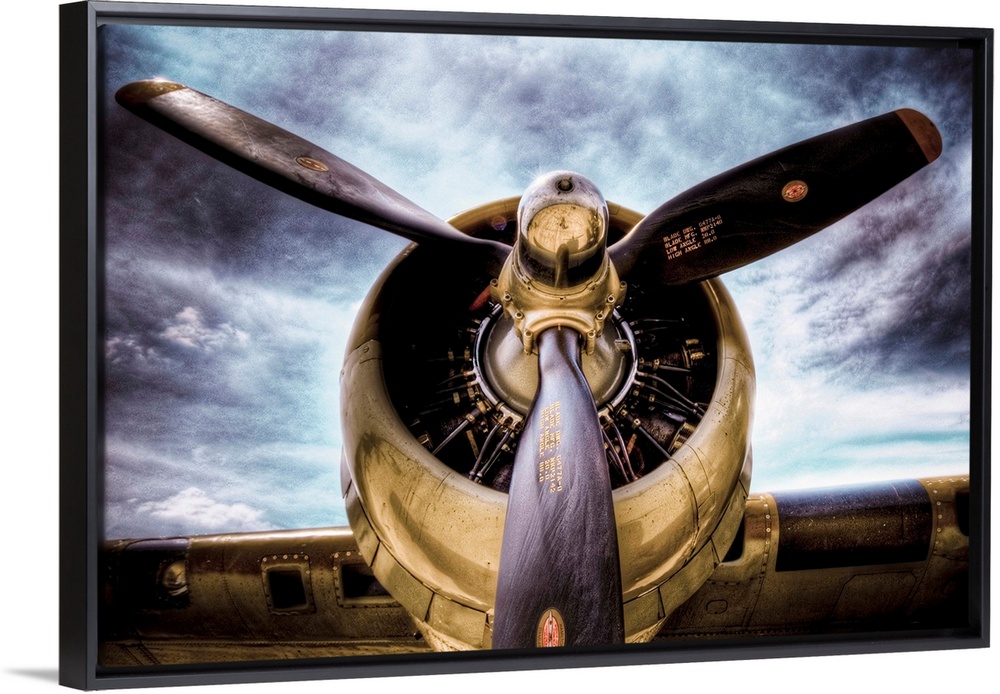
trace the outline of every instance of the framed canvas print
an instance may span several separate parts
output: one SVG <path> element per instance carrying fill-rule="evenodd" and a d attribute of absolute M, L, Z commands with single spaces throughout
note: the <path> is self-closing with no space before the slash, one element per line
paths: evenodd
<path fill-rule="evenodd" d="M 974 647 L 987 645 L 991 30 L 112 3 L 62 6 L 62 409 L 61 680 L 79 689 L 309 679 Z"/>

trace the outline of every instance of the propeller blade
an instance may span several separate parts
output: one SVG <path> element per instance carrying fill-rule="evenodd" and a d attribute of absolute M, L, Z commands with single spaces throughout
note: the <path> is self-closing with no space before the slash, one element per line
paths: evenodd
<path fill-rule="evenodd" d="M 934 124 L 918 111 L 902 109 L 841 128 L 787 147 L 727 171 L 692 188 L 655 209 L 608 251 L 619 273 L 631 281 L 642 279 L 673 285 L 706 279 L 758 260 L 806 238 L 866 204 L 935 159 L 942 153 L 941 137 Z"/>
<path fill-rule="evenodd" d="M 144 80 L 125 85 L 115 94 L 117 102 L 137 115 L 200 150 L 244 173 L 275 188 L 325 210 L 384 229 L 416 242 L 442 241 L 483 251 L 497 271 L 511 249 L 502 243 L 470 237 L 428 212 L 360 169 L 300 137 L 230 105 L 177 83 L 160 80 Z"/>
<path fill-rule="evenodd" d="M 550 328 L 540 333 L 537 339 L 540 384 L 517 449 L 509 495 L 500 562 L 493 632 L 493 648 L 621 643 L 624 639 L 621 583 L 616 526 L 608 468 L 604 450 L 602 431 L 591 390 L 580 368 L 580 336 L 571 329 Z"/>

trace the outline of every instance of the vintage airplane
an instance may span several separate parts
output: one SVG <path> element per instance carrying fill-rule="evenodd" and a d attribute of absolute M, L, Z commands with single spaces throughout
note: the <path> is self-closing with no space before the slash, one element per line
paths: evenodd
<path fill-rule="evenodd" d="M 240 171 L 316 206 L 414 240 L 379 278 L 358 315 L 341 371 L 344 440 L 341 481 L 351 528 L 109 541 L 102 556 L 105 586 L 100 618 L 101 665 L 116 666 L 633 642 L 754 635 L 831 633 L 961 626 L 967 618 L 969 480 L 967 475 L 785 493 L 749 495 L 755 367 L 736 307 L 716 276 L 785 248 L 851 213 L 937 158 L 943 146 L 935 125 L 915 110 L 898 110 L 791 145 L 707 180 L 644 216 L 606 201 L 591 181 L 564 170 L 539 177 L 521 197 L 488 203 L 444 222 L 348 163 L 293 134 L 180 84 L 152 79 L 123 86 L 115 98 L 129 110 Z"/>

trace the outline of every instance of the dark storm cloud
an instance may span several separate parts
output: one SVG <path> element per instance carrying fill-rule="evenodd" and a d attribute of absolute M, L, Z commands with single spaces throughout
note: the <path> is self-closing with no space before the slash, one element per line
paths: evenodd
<path fill-rule="evenodd" d="M 827 347 L 808 362 L 808 367 L 831 369 L 854 376 L 861 386 L 879 372 L 912 373 L 914 369 L 967 376 L 969 367 L 971 304 L 971 243 L 968 218 L 953 220 L 939 200 L 921 198 L 915 185 L 912 190 L 899 191 L 874 212 L 859 214 L 852 224 L 846 225 L 843 244 L 831 250 L 831 263 L 817 262 L 805 296 L 811 296 L 804 308 L 831 299 L 839 303 L 841 318 L 853 312 L 852 325 L 840 324 L 830 312 L 815 312 L 811 323 L 817 344 Z M 914 233 L 915 229 L 933 230 L 924 234 Z"/>
<path fill-rule="evenodd" d="M 813 350 L 803 367 L 827 369 L 838 378 L 851 378 L 860 386 L 878 387 L 871 375 L 886 372 L 905 374 L 919 368 L 960 376 L 968 374 L 969 364 L 971 305 L 971 214 L 967 147 L 957 146 L 946 152 L 941 159 L 882 196 L 876 205 L 865 207 L 817 239 L 813 253 L 800 270 L 805 281 L 801 289 L 802 311 L 809 311 Z"/>
<path fill-rule="evenodd" d="M 167 73 L 191 79 L 190 61 L 183 61 L 184 32 L 161 44 L 142 32 L 123 31 L 108 43 L 104 138 L 106 399 L 108 535 L 330 525 L 345 521 L 331 500 L 338 498 L 337 372 L 354 306 L 376 275 L 404 243 L 372 229 L 305 206 L 215 162 L 130 115 L 111 101 L 112 88 L 130 80 Z M 238 36 L 219 59 L 254 51 L 259 45 Z"/>
<path fill-rule="evenodd" d="M 800 245 L 730 275 L 727 281 L 743 309 L 757 353 L 762 403 L 772 385 L 788 393 L 757 440 L 762 461 L 794 450 L 802 458 L 824 459 L 791 419 L 798 412 L 815 412 L 845 429 L 850 410 L 824 411 L 802 385 L 870 390 L 875 382 L 904 403 L 926 369 L 961 391 L 961 372 L 968 369 L 970 81 L 968 56 L 953 50 L 656 42 L 120 26 L 105 26 L 102 56 L 108 90 L 103 104 L 108 535 L 327 525 L 345 522 L 338 498 L 339 431 L 337 374 L 356 305 L 403 242 L 388 234 L 321 212 L 220 165 L 132 116 L 113 103 L 113 90 L 128 81 L 158 76 L 182 82 L 292 130 L 355 164 L 441 217 L 522 190 L 537 173 L 569 167 L 590 176 L 611 200 L 645 212 L 715 173 L 807 137 L 900 107 L 918 108 L 936 121 L 945 137 L 945 153 L 937 163 L 877 202 Z M 885 421 L 870 440 L 897 440 L 896 421 Z M 954 396 L 934 416 L 948 420 Z"/>
<path fill-rule="evenodd" d="M 928 113 L 942 129 L 945 142 L 957 142 L 968 138 L 971 126 L 970 113 L 971 51 L 944 51 L 915 48 L 902 50 L 873 47 L 857 47 L 847 50 L 833 46 L 801 46 L 788 49 L 786 73 L 799 92 L 824 112 L 831 114 L 862 114 L 884 108 L 884 104 L 895 104 L 891 108 L 913 108 Z M 838 77 L 832 85 L 828 79 L 831 73 Z"/>
<path fill-rule="evenodd" d="M 871 345 L 871 353 L 882 356 L 898 370 L 915 369 L 931 372 L 952 372 L 958 375 L 968 375 L 971 343 L 968 337 L 971 333 L 971 293 L 967 282 L 971 272 L 971 244 L 966 239 L 953 248 L 943 249 L 937 256 L 924 258 L 909 277 L 916 287 L 915 293 L 901 298 L 903 320 L 896 322 L 880 340 Z"/>
<path fill-rule="evenodd" d="M 784 75 L 810 106 L 802 120 L 856 120 L 900 107 L 916 108 L 930 116 L 940 129 L 945 149 L 939 160 L 835 226 L 773 261 L 773 267 L 749 269 L 739 282 L 770 281 L 777 272 L 801 277 L 786 290 L 798 300 L 797 312 L 807 323 L 801 370 L 823 369 L 830 380 L 851 382 L 858 387 L 881 388 L 885 371 L 899 375 L 928 370 L 960 377 L 968 373 L 970 302 L 970 212 L 971 54 L 962 51 L 898 50 L 868 47 L 790 46 L 780 52 Z M 752 69 L 766 74 L 771 67 L 758 60 Z"/>

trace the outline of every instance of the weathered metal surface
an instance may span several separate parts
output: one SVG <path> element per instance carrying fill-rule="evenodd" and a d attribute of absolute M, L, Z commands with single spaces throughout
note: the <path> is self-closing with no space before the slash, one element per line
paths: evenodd
<path fill-rule="evenodd" d="M 494 604 L 502 530 L 506 515 L 507 495 L 475 483 L 441 463 L 405 427 L 387 390 L 383 358 L 386 308 L 403 299 L 392 292 L 403 291 L 385 274 L 373 288 L 359 316 L 342 377 L 342 401 L 352 403 L 343 413 L 346 464 L 351 480 L 350 500 L 364 512 L 350 515 L 360 535 L 373 531 L 379 542 L 376 554 L 387 551 L 405 574 L 437 595 L 482 613 L 484 621 Z M 626 604 L 663 584 L 715 539 L 713 546 L 727 547 L 739 524 L 739 514 L 727 513 L 733 499 L 741 503 L 747 491 L 739 482 L 747 460 L 755 381 L 747 338 L 732 300 L 719 281 L 704 283 L 699 294 L 711 316 L 716 335 L 713 356 L 717 361 L 716 384 L 700 424 L 666 462 L 634 482 L 613 490 L 621 562 L 623 601 L 632 616 L 627 640 L 649 632 L 658 622 L 636 621 L 635 615 L 653 615 L 649 610 L 634 610 Z M 501 201 L 469 212 L 451 222 L 464 228 L 491 225 L 499 212 L 509 213 L 510 201 Z M 672 593 L 672 605 L 683 601 L 711 571 L 717 560 L 710 550 L 712 560 L 696 562 L 682 583 L 685 594 Z M 641 216 L 611 203 L 612 222 L 628 228 Z M 418 259 L 411 251 L 394 266 L 394 278 Z M 394 592 L 393 577 L 380 574 L 376 566 L 376 575 Z M 463 648 L 482 648 L 484 641 L 454 643 Z M 411 294 L 414 288 L 400 281 Z"/>
<path fill-rule="evenodd" d="M 422 591 L 428 637 L 419 638 L 407 611 L 366 570 L 348 528 L 109 543 L 102 557 L 106 580 L 101 607 L 100 663 L 103 667 L 405 653 L 452 649 L 477 640 L 488 648 L 491 617 L 412 584 L 417 593 L 396 598 L 409 602 Z M 968 491 L 968 477 L 921 479 L 918 483 L 932 500 L 931 539 L 928 556 L 915 560 L 900 559 L 893 536 L 884 536 L 885 563 L 778 571 L 776 566 L 783 543 L 781 508 L 772 494 L 754 494 L 748 502 L 735 551 L 713 570 L 687 601 L 669 603 L 684 591 L 672 589 L 675 583 L 688 579 L 684 570 L 660 587 L 625 604 L 625 623 L 632 640 L 671 640 L 962 627 L 967 614 L 968 559 L 967 508 L 961 499 Z M 261 568 L 263 558 L 294 556 L 308 553 L 315 613 L 279 614 L 271 609 Z M 188 599 L 169 597 L 162 582 L 162 570 L 179 560 L 187 564 Z M 838 515 L 846 534 L 869 514 L 846 504 Z M 712 545 L 707 545 L 689 567 L 702 563 L 714 564 Z M 344 567 L 357 569 L 352 589 L 345 588 Z M 869 486 L 877 494 L 892 488 L 881 484 Z M 807 514 L 798 513 L 795 523 L 808 522 Z"/>
<path fill-rule="evenodd" d="M 929 553 L 932 534 L 932 510 L 929 495 L 921 484 L 913 479 L 883 485 L 847 487 L 830 490 L 814 490 L 776 493 L 774 497 L 781 517 L 781 538 L 776 564 L 776 571 L 788 571 L 845 566 L 871 565 L 923 560 Z"/>
<path fill-rule="evenodd" d="M 413 640 L 414 629 L 404 609 L 375 580 L 357 548 L 352 532 L 347 528 L 210 536 L 150 541 L 115 541 L 108 544 L 102 556 L 104 587 L 99 624 L 102 642 L 135 643 L 187 640 L 200 643 L 219 642 L 256 644 L 315 641 L 336 642 L 354 640 Z M 184 565 L 185 589 L 177 595 L 177 579 L 169 570 L 179 562 Z"/>
<path fill-rule="evenodd" d="M 658 639 L 678 639 L 853 632 L 872 630 L 920 629 L 965 626 L 967 617 L 969 537 L 963 532 L 962 497 L 968 493 L 968 476 L 954 476 L 810 492 L 808 496 L 823 503 L 801 503 L 807 496 L 797 495 L 797 503 L 788 503 L 786 494 L 755 494 L 748 501 L 739 553 L 718 566 L 707 582 L 683 605 L 669 617 Z M 818 534 L 808 531 L 810 560 L 780 567 L 782 552 L 800 553 L 803 544 L 802 528 L 812 525 L 830 539 L 826 547 Z M 872 528 L 890 520 L 896 531 L 871 533 Z M 883 505 L 873 510 L 858 503 L 862 497 Z M 856 554 L 845 550 L 852 545 L 860 549 Z M 854 556 L 858 564 L 847 564 L 847 557 Z M 901 526 L 913 526 L 912 530 L 898 531 Z M 923 546 L 921 552 L 912 551 L 915 545 Z M 787 519 L 783 508 L 792 509 Z"/>

